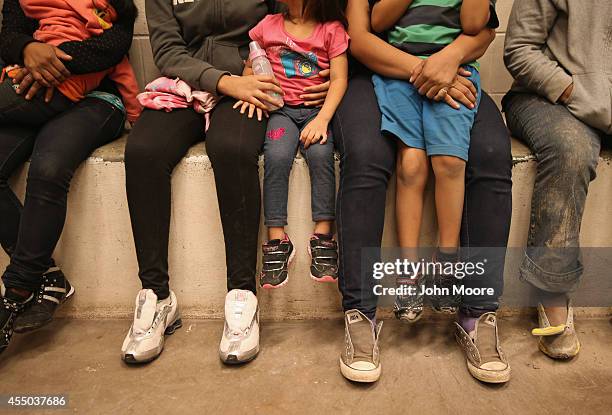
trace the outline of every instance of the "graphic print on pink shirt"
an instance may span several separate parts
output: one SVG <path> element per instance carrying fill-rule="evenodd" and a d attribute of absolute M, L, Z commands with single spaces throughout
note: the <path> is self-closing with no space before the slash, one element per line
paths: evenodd
<path fill-rule="evenodd" d="M 300 105 L 305 102 L 300 97 L 305 87 L 319 85 L 326 80 L 317 76 L 319 72 L 330 68 L 330 61 L 348 50 L 349 36 L 340 22 L 330 22 L 317 25 L 309 37 L 302 39 L 293 38 L 285 29 L 283 14 L 267 15 L 262 21 L 249 32 L 251 39 L 258 42 L 266 52 L 276 77 L 280 83 L 285 94 L 283 98 L 288 105 Z"/>

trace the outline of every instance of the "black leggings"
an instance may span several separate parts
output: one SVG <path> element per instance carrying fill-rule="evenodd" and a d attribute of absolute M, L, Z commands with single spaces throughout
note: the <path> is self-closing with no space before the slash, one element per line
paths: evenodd
<path fill-rule="evenodd" d="M 139 267 L 139 275 L 144 289 L 153 289 L 160 300 L 169 296 L 168 245 L 171 209 L 171 177 L 173 170 L 191 146 L 204 139 L 204 117 L 190 109 L 168 112 L 145 110 L 129 136 L 125 156 L 127 195 Z M 260 189 L 258 161 L 265 134 L 266 122 L 248 118 L 232 108 L 235 101 L 224 97 L 212 113 L 210 128 L 206 134 L 206 148 L 213 167 L 226 250 L 227 274 L 227 288 L 256 291 L 256 271 L 260 217 Z"/>
<path fill-rule="evenodd" d="M 11 123 L 0 123 L 0 242 L 3 248 L 12 258 L 3 276 L 4 286 L 34 291 L 40 286 L 42 275 L 54 264 L 51 257 L 62 231 L 65 222 L 67 194 L 75 170 L 96 148 L 114 140 L 123 129 L 124 113 L 107 102 L 96 98 L 87 98 L 45 123 L 42 127 Z M 8 185 L 8 178 L 30 158 L 24 207 Z"/>
<path fill-rule="evenodd" d="M 340 260 L 339 287 L 343 296 L 343 306 L 345 310 L 358 309 L 371 318 L 376 314 L 377 298 L 373 293 L 372 264 L 364 264 L 362 248 L 380 248 L 382 239 L 387 191 L 387 185 L 395 169 L 397 147 L 396 140 L 383 136 L 380 131 L 380 114 L 370 74 L 358 74 L 350 79 L 347 92 L 336 114 L 334 125 L 334 135 L 340 156 L 340 180 L 337 204 L 337 223 L 339 238 Z M 491 296 L 470 297 L 461 305 L 464 312 L 477 315 L 497 309 L 503 288 L 503 277 L 505 253 L 509 232 L 512 202 L 511 159 L 509 134 L 498 109 L 490 97 L 483 93 L 482 99 L 471 134 L 471 142 L 466 172 L 466 191 L 461 236 L 462 247 L 469 247 L 470 260 L 477 262 L 487 257 L 486 275 L 478 278 L 465 281 L 467 287 L 493 287 L 496 293 Z M 492 250 L 485 247 L 503 247 Z"/>

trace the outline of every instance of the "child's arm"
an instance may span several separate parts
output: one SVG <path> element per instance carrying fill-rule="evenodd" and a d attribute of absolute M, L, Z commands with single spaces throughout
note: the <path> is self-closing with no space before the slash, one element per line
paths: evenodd
<path fill-rule="evenodd" d="M 371 15 L 371 26 L 373 31 L 379 33 L 383 32 L 391 28 L 404 14 L 412 2 L 412 0 L 379 0 L 373 7 Z"/>
<path fill-rule="evenodd" d="M 347 89 L 348 83 L 348 60 L 346 52 L 330 60 L 330 86 L 324 103 L 318 114 L 302 131 L 300 138 L 306 148 L 310 145 L 320 140 L 321 145 L 327 141 L 327 135 L 328 127 Z"/>
<path fill-rule="evenodd" d="M 490 17 L 489 0 L 463 0 L 461 7 L 460 16 L 461 24 L 463 32 L 468 35 L 478 35 L 486 26 Z"/>

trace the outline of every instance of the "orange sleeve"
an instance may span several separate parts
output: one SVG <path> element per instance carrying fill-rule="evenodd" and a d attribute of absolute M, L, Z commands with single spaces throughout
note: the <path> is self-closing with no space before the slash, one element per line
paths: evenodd
<path fill-rule="evenodd" d="M 139 92 L 139 87 L 137 83 L 135 74 L 131 65 L 125 56 L 122 61 L 109 73 L 109 78 L 115 82 L 122 97 L 122 100 L 126 108 L 127 117 L 130 122 L 134 122 L 140 115 L 142 111 L 142 107 L 137 99 L 137 95 Z"/>

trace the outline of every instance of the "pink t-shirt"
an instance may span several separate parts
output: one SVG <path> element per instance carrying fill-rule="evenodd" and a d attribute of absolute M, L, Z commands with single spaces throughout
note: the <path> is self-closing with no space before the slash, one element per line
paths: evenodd
<path fill-rule="evenodd" d="M 341 23 L 335 21 L 317 25 L 313 32 L 307 39 L 296 39 L 285 30 L 283 14 L 267 15 L 262 21 L 249 32 L 250 38 L 258 43 L 265 50 L 270 61 L 275 75 L 279 82 L 285 94 L 283 98 L 288 105 L 301 105 L 305 101 L 299 97 L 303 92 L 305 87 L 321 84 L 325 80 L 317 76 L 320 71 L 330 68 L 330 60 L 344 53 L 348 48 L 349 37 Z"/>

